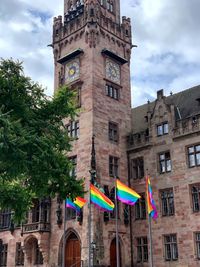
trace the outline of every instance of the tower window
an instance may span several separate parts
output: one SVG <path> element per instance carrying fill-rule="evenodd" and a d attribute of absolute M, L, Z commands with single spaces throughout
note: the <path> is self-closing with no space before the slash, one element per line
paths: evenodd
<path fill-rule="evenodd" d="M 79 136 L 79 121 L 70 121 L 69 124 L 66 125 L 67 133 L 68 131 L 68 136 L 74 138 L 78 138 Z"/>
<path fill-rule="evenodd" d="M 114 99 L 119 100 L 119 88 L 117 88 L 112 85 L 110 85 L 106 84 L 106 95 Z"/>
<path fill-rule="evenodd" d="M 77 173 L 77 156 L 72 156 L 74 157 L 70 157 L 69 160 L 71 161 L 72 167 L 71 171 L 70 172 L 70 176 L 72 177 L 76 177 Z"/>
<path fill-rule="evenodd" d="M 110 122 L 109 123 L 109 134 L 108 132 L 109 136 L 109 140 L 111 141 L 118 142 L 118 125 L 116 123 Z"/>
<path fill-rule="evenodd" d="M 112 177 L 118 177 L 118 170 L 119 162 L 119 158 L 111 156 L 109 156 L 109 175 Z"/>

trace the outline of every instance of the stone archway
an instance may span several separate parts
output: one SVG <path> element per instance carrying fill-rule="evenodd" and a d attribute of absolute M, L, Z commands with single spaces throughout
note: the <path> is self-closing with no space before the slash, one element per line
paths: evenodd
<path fill-rule="evenodd" d="M 25 256 L 25 265 L 28 267 L 28 266 L 32 266 L 45 263 L 44 262 L 43 257 L 40 246 L 38 239 L 34 235 L 30 235 L 24 240 L 23 245 L 23 249 Z"/>
<path fill-rule="evenodd" d="M 114 238 L 111 243 L 110 248 L 110 267 L 116 267 L 117 265 L 116 244 L 116 238 Z M 121 261 L 121 249 L 120 240 L 119 243 L 119 265 L 120 267 L 122 266 Z"/>
<path fill-rule="evenodd" d="M 81 267 L 81 244 L 79 239 L 75 233 L 73 231 L 72 234 L 71 232 L 67 238 L 65 248 L 65 267 Z"/>

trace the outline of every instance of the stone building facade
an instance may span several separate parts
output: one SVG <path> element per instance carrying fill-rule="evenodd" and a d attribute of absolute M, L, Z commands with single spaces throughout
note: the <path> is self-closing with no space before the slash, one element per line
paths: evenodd
<path fill-rule="evenodd" d="M 80 115 L 73 121 L 66 120 L 66 131 L 74 138 L 72 151 L 68 155 L 74 164 L 77 179 L 85 177 L 85 189 L 89 192 L 91 163 L 92 139 L 94 135 L 95 161 L 95 180 L 105 191 L 110 198 L 114 198 L 115 177 L 121 177 L 126 184 L 128 174 L 127 170 L 126 137 L 131 129 L 130 65 L 131 47 L 131 26 L 130 19 L 123 17 L 121 23 L 120 12 L 120 0 L 109 1 L 89 0 L 82 1 L 64 0 L 64 16 L 54 18 L 52 43 L 55 66 L 55 91 L 61 85 L 66 84 L 73 90 L 77 90 L 77 102 L 80 108 Z M 1 216 L 4 230 L 0 232 L 2 243 L 1 249 L 2 265 L 7 261 L 7 266 L 12 267 L 24 262 L 24 266 L 62 266 L 62 256 L 65 251 L 65 266 L 88 266 L 89 242 L 88 236 L 89 226 L 89 209 L 87 204 L 83 209 L 83 213 L 77 217 L 73 212 L 67 211 L 65 233 L 64 232 L 64 204 L 58 199 L 51 200 L 40 200 L 30 212 L 27 223 L 20 228 L 12 229 L 10 233 L 7 228 L 9 224 L 9 212 L 4 211 Z M 116 266 L 115 216 L 115 211 L 111 214 L 103 213 L 92 207 L 91 233 L 91 245 L 92 261 L 95 266 Z M 120 259 L 122 266 L 130 266 L 130 230 L 128 224 L 127 207 L 119 203 L 119 218 Z M 66 245 L 63 251 L 63 235 L 66 240 Z M 90 197 L 85 195 L 86 200 Z"/>
<path fill-rule="evenodd" d="M 132 187 L 139 193 L 144 196 L 136 205 L 132 210 L 132 222 L 133 266 L 149 266 L 147 261 L 148 225 L 145 203 L 145 175 L 151 176 L 151 183 L 153 187 L 153 192 L 158 212 L 158 219 L 152 222 L 152 234 L 154 266 L 164 267 L 165 266 L 193 267 L 200 266 L 200 246 L 199 242 L 200 224 L 200 217 L 199 217 L 200 205 L 199 191 L 200 181 L 200 85 L 167 97 L 163 96 L 163 90 L 157 91 L 157 99 L 153 102 L 132 109 L 132 132 L 128 138 L 129 178 Z"/>
<path fill-rule="evenodd" d="M 200 254 L 200 237 L 198 224 L 199 198 L 199 164 L 200 125 L 199 86 L 168 97 L 163 97 L 163 91 L 158 91 L 158 97 L 156 101 L 131 110 L 130 81 L 130 60 L 132 44 L 130 19 L 125 17 L 120 18 L 120 0 L 64 0 L 64 16 L 54 17 L 52 46 L 54 55 L 55 77 L 55 91 L 61 85 L 66 84 L 73 90 L 77 90 L 77 103 L 80 108 L 79 116 L 72 121 L 66 119 L 66 130 L 70 136 L 74 138 L 72 151 L 68 155 L 73 163 L 77 179 L 85 177 L 85 189 L 89 191 L 91 175 L 90 170 L 94 171 L 96 181 L 110 198 L 114 199 L 115 178 L 119 177 L 121 181 L 131 186 L 139 193 L 145 193 L 145 186 L 144 177 L 147 172 L 151 178 L 155 200 L 158 207 L 159 217 L 157 221 L 152 223 L 153 241 L 153 251 L 155 266 L 198 266 Z M 116 211 L 110 214 L 100 212 L 92 206 L 91 235 L 90 241 L 88 237 L 89 229 L 89 206 L 85 205 L 79 217 L 69 209 L 64 217 L 64 203 L 58 199 L 43 199 L 35 202 L 34 207 L 28 214 L 27 222 L 20 226 L 14 226 L 11 222 L 11 212 L 5 210 L 0 212 L 0 266 L 24 266 L 28 267 L 35 266 L 57 267 L 62 265 L 62 259 L 64 254 L 64 266 L 88 266 L 89 240 L 91 244 L 92 266 L 116 267 Z M 119 203 L 118 223 L 119 235 L 120 267 L 141 266 L 147 266 L 148 257 L 147 218 L 145 206 L 145 199 L 141 199 L 136 206 L 129 209 L 124 204 Z M 63 237 L 66 243 L 63 249 Z M 85 198 L 90 198 L 86 193 Z"/>

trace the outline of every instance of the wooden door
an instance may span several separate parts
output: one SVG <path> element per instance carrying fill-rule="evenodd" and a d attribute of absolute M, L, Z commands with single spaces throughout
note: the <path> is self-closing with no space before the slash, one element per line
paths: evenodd
<path fill-rule="evenodd" d="M 72 267 L 70 266 L 76 267 L 80 267 L 81 265 L 81 249 L 80 242 L 75 234 L 71 234 L 67 240 L 65 250 L 65 267 Z"/>
<path fill-rule="evenodd" d="M 113 239 L 111 243 L 110 250 L 110 267 L 115 267 L 117 266 L 117 262 L 116 249 L 116 239 Z M 120 242 L 119 245 L 119 266 L 121 267 L 121 253 Z"/>

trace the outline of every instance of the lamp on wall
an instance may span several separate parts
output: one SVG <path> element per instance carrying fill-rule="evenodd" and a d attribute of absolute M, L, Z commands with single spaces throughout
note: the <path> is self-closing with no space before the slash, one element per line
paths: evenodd
<path fill-rule="evenodd" d="M 61 206 L 62 200 L 58 195 L 57 200 L 58 206 L 56 211 L 57 219 L 57 223 L 59 227 L 62 225 L 62 210 L 60 204 Z"/>
<path fill-rule="evenodd" d="M 60 206 L 61 205 L 59 205 L 56 211 L 57 219 L 57 223 L 60 227 L 62 224 L 62 210 Z"/>

